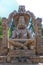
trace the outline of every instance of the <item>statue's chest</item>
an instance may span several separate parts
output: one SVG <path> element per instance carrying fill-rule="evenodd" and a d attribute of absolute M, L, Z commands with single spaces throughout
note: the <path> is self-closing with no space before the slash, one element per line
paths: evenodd
<path fill-rule="evenodd" d="M 17 32 L 17 36 L 18 35 L 22 38 L 27 38 L 27 31 L 25 30 L 18 30 Z"/>

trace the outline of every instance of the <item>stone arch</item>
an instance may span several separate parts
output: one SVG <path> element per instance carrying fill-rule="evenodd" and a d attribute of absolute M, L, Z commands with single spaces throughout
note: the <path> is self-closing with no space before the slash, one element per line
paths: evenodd
<path fill-rule="evenodd" d="M 22 7 L 24 8 L 23 12 L 21 13 L 26 14 L 31 18 L 32 18 L 32 22 L 34 26 L 34 31 L 35 29 L 35 17 L 33 13 L 29 11 L 26 11 L 24 6 L 20 6 L 18 11 L 17 13 L 15 9 L 10 15 L 9 14 L 8 20 L 10 24 L 12 18 L 14 18 L 17 14 L 20 15 L 18 14 L 22 12 L 20 12 Z M 19 16 L 18 15 L 18 17 L 19 17 Z"/>
<path fill-rule="evenodd" d="M 21 13 L 23 15 L 25 16 L 25 14 L 29 16 L 31 19 L 32 17 L 32 21 L 34 25 L 35 30 L 35 34 L 36 32 L 37 34 L 36 27 L 39 27 L 35 25 L 37 25 L 37 20 L 39 23 L 40 19 L 39 21 L 40 17 L 39 19 L 37 18 L 36 20 L 34 14 L 33 13 L 29 11 L 25 11 L 25 9 L 21 12 L 23 13 L 19 12 L 21 11 L 21 7 L 20 9 L 17 13 L 15 10 L 9 15 L 8 19 L 4 18 L 2 18 L 3 24 L 6 24 L 2 26 L 6 28 L 6 30 L 4 29 L 2 30 L 7 32 L 6 33 L 6 35 L 9 28 L 9 23 L 10 23 L 12 18 L 14 18 L 14 16 L 19 15 L 20 17 Z M 7 39 L 7 34 L 6 37 Z M 4 33 L 4 35 L 5 35 L 5 34 Z M 4 37 L 3 38 L 4 40 Z M 6 44 L 6 43 L 5 42 L 5 44 Z"/>
<path fill-rule="evenodd" d="M 25 12 L 29 15 L 30 15 L 30 19 L 32 19 L 32 21 L 34 28 L 34 32 L 35 30 L 35 16 L 32 12 L 28 11 Z"/>
<path fill-rule="evenodd" d="M 16 15 L 17 11 L 15 9 L 13 12 L 9 14 L 8 18 L 8 22 L 9 24 L 14 15 Z"/>

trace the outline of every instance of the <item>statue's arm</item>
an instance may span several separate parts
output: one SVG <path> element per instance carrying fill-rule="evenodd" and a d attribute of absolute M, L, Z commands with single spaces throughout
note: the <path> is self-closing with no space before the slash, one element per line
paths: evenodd
<path fill-rule="evenodd" d="M 13 39 L 17 37 L 16 31 L 13 31 L 12 33 L 12 37 Z"/>
<path fill-rule="evenodd" d="M 32 35 L 28 29 L 27 31 L 27 36 L 28 38 L 32 38 Z"/>

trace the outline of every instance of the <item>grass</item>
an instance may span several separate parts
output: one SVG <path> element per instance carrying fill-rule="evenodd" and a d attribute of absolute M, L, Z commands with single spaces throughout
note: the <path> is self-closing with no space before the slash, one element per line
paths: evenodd
<path fill-rule="evenodd" d="M 42 37 L 43 39 L 43 36 Z"/>

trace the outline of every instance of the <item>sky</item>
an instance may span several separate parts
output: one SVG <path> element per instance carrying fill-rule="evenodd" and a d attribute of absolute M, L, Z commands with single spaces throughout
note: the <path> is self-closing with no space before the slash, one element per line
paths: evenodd
<path fill-rule="evenodd" d="M 18 10 L 18 6 L 21 5 L 25 5 L 26 10 L 28 10 L 32 12 L 33 12 L 36 17 L 41 17 L 43 20 L 43 0 L 0 0 L 0 16 L 3 17 L 8 17 L 8 16 L 12 11 L 17 10 Z M 42 22 L 42 24 L 43 24 L 43 23 Z"/>

